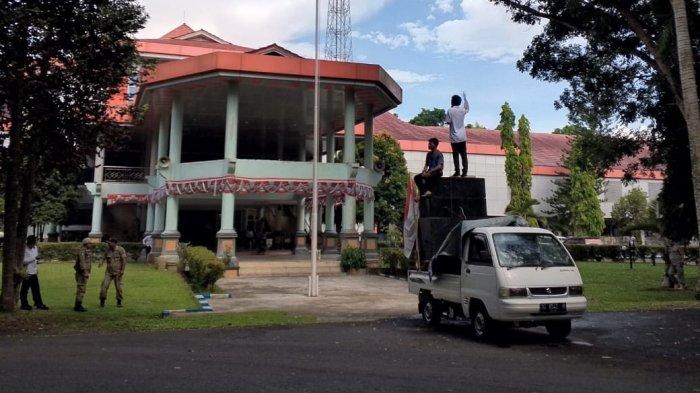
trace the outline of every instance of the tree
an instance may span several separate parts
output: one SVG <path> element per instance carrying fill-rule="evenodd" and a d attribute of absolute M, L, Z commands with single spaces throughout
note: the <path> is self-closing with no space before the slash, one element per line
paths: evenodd
<path fill-rule="evenodd" d="M 698 99 L 696 65 L 699 60 L 700 35 L 690 31 L 700 25 L 699 2 L 691 0 L 624 0 L 573 2 L 564 2 L 556 0 L 490 0 L 508 7 L 515 22 L 533 24 L 541 20 L 547 20 L 544 32 L 535 38 L 518 64 L 519 68 L 537 78 L 552 81 L 568 81 L 570 86 L 562 95 L 557 105 L 568 107 L 574 117 L 586 112 L 599 114 L 602 119 L 614 119 L 628 124 L 640 119 L 651 117 L 653 112 L 677 110 L 683 122 L 683 128 L 688 137 L 696 222 L 694 233 L 700 225 L 700 121 L 700 103 Z"/>
<path fill-rule="evenodd" d="M 6 311 L 15 310 L 14 276 L 32 213 L 35 182 L 55 168 L 70 172 L 83 165 L 86 157 L 93 156 L 98 146 L 107 144 L 120 131 L 113 121 L 113 116 L 124 112 L 119 108 L 111 107 L 109 101 L 139 65 L 139 57 L 133 35 L 142 28 L 146 18 L 143 8 L 134 0 L 71 0 L 59 1 L 39 0 L 31 2 L 0 0 L 0 73 L 0 129 L 9 132 L 9 146 L 0 148 L 4 181 L 5 210 L 2 285 L 2 308 Z"/>
<path fill-rule="evenodd" d="M 511 191 L 511 200 L 506 208 L 506 212 L 523 216 L 533 226 L 537 226 L 537 219 L 532 207 L 538 202 L 531 197 L 532 173 L 533 164 L 529 122 L 523 115 L 518 121 L 518 144 L 513 133 L 515 117 L 507 101 L 502 107 L 499 127 L 501 138 L 501 147 L 506 153 L 505 171 L 508 185 Z"/>
<path fill-rule="evenodd" d="M 586 131 L 586 128 L 582 126 L 574 124 L 569 124 L 565 126 L 560 128 L 556 128 L 552 133 L 554 134 L 567 135 L 578 135 Z"/>
<path fill-rule="evenodd" d="M 605 226 L 603 211 L 600 208 L 600 202 L 596 186 L 596 178 L 592 171 L 578 168 L 572 168 L 569 176 L 570 188 L 568 197 L 571 215 L 570 216 L 569 228 L 574 236 L 600 236 Z"/>
<path fill-rule="evenodd" d="M 552 181 L 556 186 L 553 195 L 545 200 L 551 209 L 545 212 L 548 216 L 547 224 L 553 230 L 575 236 L 600 236 L 605 226 L 604 217 L 598 196 L 602 191 L 602 180 L 606 171 L 615 160 L 608 150 L 610 145 L 614 145 L 616 140 L 609 136 L 599 134 L 584 128 L 581 134 L 571 138 L 570 148 L 562 164 L 567 170 L 561 174 L 562 178 Z"/>
<path fill-rule="evenodd" d="M 68 213 L 77 202 L 80 195 L 77 185 L 77 181 L 75 177 L 68 173 L 63 173 L 56 170 L 37 183 L 34 192 L 34 201 L 32 209 L 31 223 L 35 227 L 42 226 L 51 223 L 57 224 L 63 222 L 67 217 Z"/>
<path fill-rule="evenodd" d="M 483 125 L 477 122 L 473 123 L 468 123 L 466 126 L 467 129 L 483 129 L 487 128 Z"/>
<path fill-rule="evenodd" d="M 406 196 L 406 189 L 409 177 L 407 166 L 403 153 L 397 141 L 388 134 L 374 134 L 373 138 L 375 161 L 380 161 L 384 163 L 384 174 L 380 182 L 375 188 L 375 212 L 376 222 L 380 231 L 387 231 L 390 225 L 401 227 L 403 219 L 403 208 Z M 356 156 L 359 164 L 364 162 L 364 152 L 363 143 L 359 142 Z M 362 214 L 360 205 L 358 216 Z"/>
<path fill-rule="evenodd" d="M 622 197 L 613 205 L 611 213 L 611 218 L 618 228 L 622 229 L 623 232 L 629 232 L 631 227 L 635 227 L 646 221 L 648 214 L 648 210 L 647 195 L 641 190 L 636 188 L 631 190 L 628 194 Z"/>
<path fill-rule="evenodd" d="M 422 108 L 421 112 L 409 121 L 412 124 L 422 126 L 443 126 L 445 118 L 445 109 L 434 108 L 431 110 L 424 108 Z"/>

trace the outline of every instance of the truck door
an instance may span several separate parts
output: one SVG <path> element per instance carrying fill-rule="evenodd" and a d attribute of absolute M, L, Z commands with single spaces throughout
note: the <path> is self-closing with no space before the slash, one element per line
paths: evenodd
<path fill-rule="evenodd" d="M 461 294 L 465 315 L 468 315 L 468 303 L 473 299 L 479 299 L 487 306 L 487 311 L 493 309 L 498 291 L 496 274 L 488 242 L 486 235 L 477 233 L 471 233 L 468 238 L 463 255 L 465 255 L 461 277 Z"/>

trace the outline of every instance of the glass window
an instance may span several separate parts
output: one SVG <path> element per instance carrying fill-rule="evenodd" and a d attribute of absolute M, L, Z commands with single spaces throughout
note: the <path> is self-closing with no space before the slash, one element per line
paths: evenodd
<path fill-rule="evenodd" d="M 573 262 L 564 248 L 552 235 L 544 234 L 522 233 L 501 233 L 493 235 L 494 243 L 498 259 L 501 266 L 508 267 L 514 267 L 537 266 L 541 267 L 564 266 L 574 266 Z"/>
<path fill-rule="evenodd" d="M 468 263 L 472 264 L 491 265 L 493 264 L 489 249 L 487 240 L 485 236 L 480 234 L 472 234 L 469 239 L 467 258 Z"/>

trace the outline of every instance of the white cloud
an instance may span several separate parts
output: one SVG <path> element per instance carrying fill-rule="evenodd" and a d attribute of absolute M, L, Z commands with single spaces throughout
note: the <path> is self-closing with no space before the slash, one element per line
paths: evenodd
<path fill-rule="evenodd" d="M 289 42 L 278 44 L 283 47 L 303 57 L 313 59 L 315 56 L 315 47 L 314 43 L 302 42 Z M 319 49 L 319 55 L 321 59 L 323 59 L 324 53 L 324 48 L 321 42 Z"/>
<path fill-rule="evenodd" d="M 444 13 L 449 13 L 454 11 L 454 0 L 435 0 L 434 4 L 431 8 L 440 10 Z"/>
<path fill-rule="evenodd" d="M 528 26 L 512 22 L 504 7 L 495 5 L 487 0 L 462 0 L 461 5 L 462 14 L 460 18 L 446 21 L 436 26 L 429 26 L 419 22 L 410 22 L 399 25 L 410 37 L 415 49 L 433 51 L 439 53 L 473 56 L 485 60 L 503 62 L 512 62 L 519 58 L 534 36 L 540 33 L 542 29 L 541 25 Z M 438 0 L 432 7 L 437 7 Z"/>
<path fill-rule="evenodd" d="M 376 44 L 385 45 L 393 49 L 409 45 L 410 39 L 407 35 L 403 34 L 393 35 L 386 35 L 381 32 L 372 32 L 364 34 L 360 33 L 356 31 L 353 31 L 352 36 L 359 39 L 368 40 Z"/>
<path fill-rule="evenodd" d="M 409 84 L 424 83 L 433 81 L 439 78 L 434 74 L 420 74 L 415 72 L 397 69 L 388 69 L 387 71 L 392 77 L 396 82 L 401 83 Z"/>
<path fill-rule="evenodd" d="M 272 43 L 295 42 L 313 33 L 315 25 L 314 0 L 269 0 L 265 1 L 255 0 L 207 0 L 206 4 L 184 0 L 140 0 L 150 17 L 144 29 L 137 34 L 141 38 L 157 38 L 179 25 L 184 21 L 194 29 L 204 29 L 234 44 L 253 47 L 261 47 Z M 358 24 L 374 15 L 392 0 L 352 0 L 352 21 Z M 325 34 L 325 25 L 327 2 L 321 1 L 321 32 Z"/>

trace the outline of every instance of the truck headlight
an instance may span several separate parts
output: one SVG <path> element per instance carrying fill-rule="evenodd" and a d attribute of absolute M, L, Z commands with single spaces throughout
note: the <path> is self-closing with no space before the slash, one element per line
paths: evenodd
<path fill-rule="evenodd" d="M 583 294 L 583 286 L 569 286 L 568 290 L 569 296 L 582 296 Z"/>
<path fill-rule="evenodd" d="M 501 287 L 499 290 L 499 297 L 502 298 L 523 297 L 527 297 L 527 289 L 525 288 L 511 288 Z"/>

